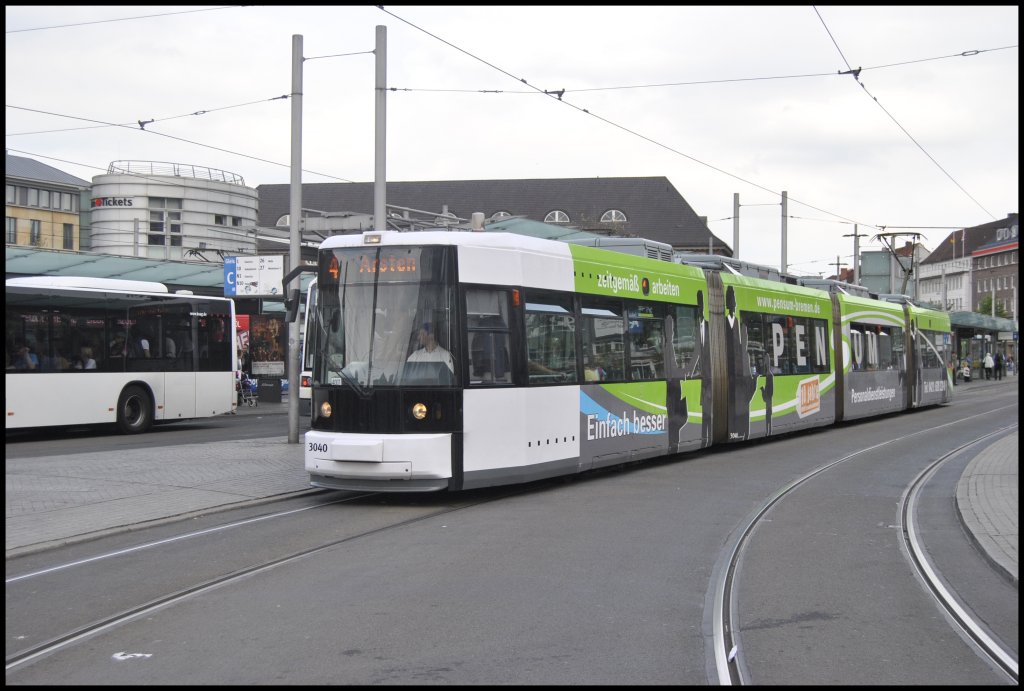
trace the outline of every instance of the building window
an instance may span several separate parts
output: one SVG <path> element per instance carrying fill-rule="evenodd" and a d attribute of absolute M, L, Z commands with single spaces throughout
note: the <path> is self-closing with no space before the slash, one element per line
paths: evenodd
<path fill-rule="evenodd" d="M 181 247 L 183 238 L 182 227 L 182 215 L 181 211 L 169 211 L 167 213 L 167 223 L 170 235 L 169 241 L 171 246 Z M 180 209 L 181 205 L 179 200 L 172 200 L 178 203 L 172 207 Z"/>
<path fill-rule="evenodd" d="M 17 219 L 13 217 L 6 217 L 6 242 L 10 244 L 17 244 Z"/>
<path fill-rule="evenodd" d="M 73 224 L 65 223 L 63 226 L 63 248 L 69 250 L 74 250 L 74 241 Z"/>
<path fill-rule="evenodd" d="M 161 210 L 150 210 L 148 245 L 165 245 L 164 235 L 166 226 L 165 223 L 165 212 Z M 155 200 L 150 200 L 151 206 Z"/>
<path fill-rule="evenodd" d="M 30 231 L 29 244 L 36 246 L 40 246 L 41 242 L 41 221 L 37 220 L 30 220 Z"/>
<path fill-rule="evenodd" d="M 28 188 L 28 206 L 33 207 L 38 207 L 39 203 L 39 190 L 34 188 Z"/>
<path fill-rule="evenodd" d="M 543 222 L 550 223 L 567 223 L 571 221 L 567 213 L 561 210 L 553 210 L 546 215 Z"/>
<path fill-rule="evenodd" d="M 215 214 L 214 221 L 215 225 L 222 225 L 220 226 L 226 225 L 226 216 L 219 214 Z"/>
<path fill-rule="evenodd" d="M 181 246 L 181 216 L 182 200 L 178 198 L 166 198 L 150 197 L 149 202 L 150 212 L 148 245 L 162 246 L 169 244 L 175 246 Z M 169 231 L 171 234 L 169 243 L 166 236 Z"/>
<path fill-rule="evenodd" d="M 627 217 L 623 212 L 617 209 L 612 209 L 605 212 L 600 218 L 600 222 L 604 223 L 627 222 Z"/>
<path fill-rule="evenodd" d="M 235 227 L 240 227 L 242 224 L 242 219 L 238 217 L 232 217 L 232 226 Z"/>
<path fill-rule="evenodd" d="M 17 189 L 14 185 L 8 184 L 6 186 L 6 204 L 12 205 L 16 204 L 17 196 Z"/>
<path fill-rule="evenodd" d="M 277 227 L 286 227 L 290 226 L 290 214 L 285 214 L 280 217 L 277 221 L 275 225 Z"/>

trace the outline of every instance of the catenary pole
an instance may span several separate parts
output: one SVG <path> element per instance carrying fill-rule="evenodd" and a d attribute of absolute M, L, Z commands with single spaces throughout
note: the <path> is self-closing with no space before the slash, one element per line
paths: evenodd
<path fill-rule="evenodd" d="M 289 220 L 290 236 L 288 271 L 298 267 L 302 261 L 300 245 L 302 218 L 302 136 L 303 40 L 302 35 L 292 35 L 291 139 L 290 204 Z M 300 326 L 296 318 L 288 324 L 287 378 L 289 387 L 288 404 L 288 443 L 299 443 L 299 383 L 298 379 Z M 292 294 L 292 289 L 301 289 L 301 275 L 297 275 L 285 289 L 285 296 Z"/>
<path fill-rule="evenodd" d="M 739 200 L 739 193 L 734 193 L 733 204 L 733 258 L 739 259 L 739 211 L 740 207 Z"/>
<path fill-rule="evenodd" d="M 788 192 L 783 190 L 781 193 L 781 265 L 780 267 L 781 273 L 785 274 L 788 269 Z"/>
<path fill-rule="evenodd" d="M 387 26 L 376 26 L 375 61 L 375 174 L 374 197 L 374 231 L 382 231 L 386 229 L 386 97 Z"/>

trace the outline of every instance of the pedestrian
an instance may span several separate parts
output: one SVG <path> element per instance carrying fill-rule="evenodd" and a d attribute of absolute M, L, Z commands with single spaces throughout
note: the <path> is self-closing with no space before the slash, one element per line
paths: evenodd
<path fill-rule="evenodd" d="M 994 358 L 994 368 L 995 380 L 1002 380 L 1004 362 L 1003 357 L 1001 353 L 997 351 Z"/>
<path fill-rule="evenodd" d="M 988 380 L 992 378 L 994 364 L 994 360 L 992 356 L 991 352 L 986 352 L 983 360 L 984 376 L 985 379 Z"/>

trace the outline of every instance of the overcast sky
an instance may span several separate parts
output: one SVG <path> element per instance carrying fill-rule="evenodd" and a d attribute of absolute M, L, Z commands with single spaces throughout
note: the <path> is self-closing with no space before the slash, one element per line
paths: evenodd
<path fill-rule="evenodd" d="M 1019 211 L 1018 6 L 905 7 L 520 7 L 368 6 L 327 8 L 185 6 L 59 7 L 6 6 L 6 147 L 13 154 L 33 158 L 90 181 L 116 159 L 189 163 L 240 174 L 249 187 L 290 182 L 292 104 L 292 36 L 303 36 L 302 182 L 373 182 L 375 174 L 375 26 L 387 26 L 387 180 L 396 181 L 666 176 L 717 236 L 733 246 L 733 196 L 740 194 L 740 259 L 777 266 L 781 259 L 781 192 L 788 192 L 789 269 L 796 274 L 834 274 L 836 259 L 850 266 L 856 228 L 864 250 L 880 249 L 877 232 L 917 232 L 930 251 L 955 228 L 976 226 Z"/>

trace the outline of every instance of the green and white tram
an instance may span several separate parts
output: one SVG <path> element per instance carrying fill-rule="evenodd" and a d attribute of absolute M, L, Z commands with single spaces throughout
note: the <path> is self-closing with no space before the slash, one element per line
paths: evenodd
<path fill-rule="evenodd" d="M 318 300 L 307 341 L 313 343 L 311 429 L 305 436 L 305 465 L 313 485 L 328 488 L 387 491 L 457 490 L 523 482 L 830 424 L 842 419 L 949 401 L 951 385 L 934 391 L 940 376 L 930 355 L 903 357 L 904 349 L 942 342 L 941 314 L 878 300 L 837 295 L 785 279 L 772 280 L 739 274 L 723 266 L 678 264 L 604 249 L 502 233 L 432 231 L 413 233 L 385 231 L 331 237 L 321 244 L 317 276 Z M 868 361 L 898 378 L 895 408 L 859 404 L 878 395 L 856 396 L 847 391 Z M 906 371 L 919 371 L 920 385 L 907 382 Z M 882 326 L 868 337 L 863 326 Z"/>

